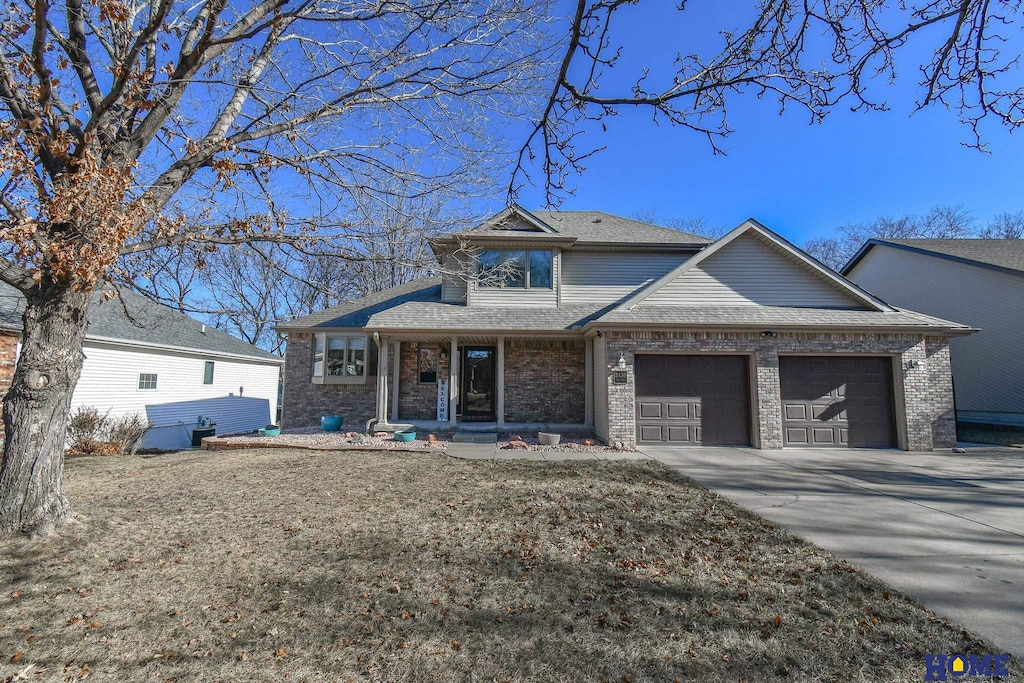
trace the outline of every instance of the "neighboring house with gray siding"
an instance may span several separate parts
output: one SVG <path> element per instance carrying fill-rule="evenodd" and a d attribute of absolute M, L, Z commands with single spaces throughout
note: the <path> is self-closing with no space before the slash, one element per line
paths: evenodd
<path fill-rule="evenodd" d="M 474 229 L 430 240 L 441 273 L 279 325 L 278 332 L 288 335 L 283 406 L 284 427 L 315 426 L 323 414 L 342 414 L 352 426 L 374 423 L 383 431 L 411 425 L 429 431 L 490 430 L 588 432 L 609 443 L 688 445 L 750 445 L 761 448 L 873 446 L 923 450 L 954 445 L 955 436 L 948 339 L 972 332 L 969 327 L 890 305 L 824 266 L 758 222 L 749 219 L 718 241 L 598 212 L 529 212 L 514 205 Z"/>
<path fill-rule="evenodd" d="M 889 302 L 958 322 L 980 330 L 975 334 L 951 341 L 951 359 L 957 415 L 960 421 L 988 424 L 1010 424 L 1024 426 L 1024 355 L 1021 351 L 1024 337 L 1024 239 L 872 239 L 867 242 L 843 270 L 848 277 Z"/>
<path fill-rule="evenodd" d="M 218 434 L 250 432 L 275 420 L 280 372 L 285 360 L 185 315 L 130 292 L 123 292 L 119 298 L 105 301 L 98 293 L 91 308 L 89 329 L 85 339 L 83 369 L 71 400 L 72 413 L 81 407 L 94 407 L 114 418 L 137 414 L 153 425 L 141 445 L 146 448 L 175 449 L 190 447 L 193 430 L 202 422 L 214 422 Z M 0 393 L 8 389 L 19 351 L 24 299 L 19 291 L 0 283 Z"/>

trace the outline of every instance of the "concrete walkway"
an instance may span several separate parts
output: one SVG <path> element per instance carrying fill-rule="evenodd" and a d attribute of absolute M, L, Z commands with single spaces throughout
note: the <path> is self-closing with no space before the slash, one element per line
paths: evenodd
<path fill-rule="evenodd" d="M 604 451 L 598 452 L 563 450 L 553 451 L 539 451 L 511 449 L 505 450 L 500 449 L 494 444 L 450 443 L 444 451 L 449 455 L 460 459 L 479 460 L 509 460 L 542 461 L 554 462 L 558 461 L 647 460 L 651 456 L 638 452 L 632 452 Z"/>
<path fill-rule="evenodd" d="M 1024 450 L 994 447 L 969 447 L 967 454 L 858 450 L 793 449 L 781 451 L 723 448 L 644 448 L 643 452 L 721 494 L 850 561 L 941 614 L 946 615 L 1015 656 L 1024 656 Z"/>

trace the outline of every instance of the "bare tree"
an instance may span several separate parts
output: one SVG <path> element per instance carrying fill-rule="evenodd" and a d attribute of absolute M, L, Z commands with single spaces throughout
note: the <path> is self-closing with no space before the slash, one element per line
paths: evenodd
<path fill-rule="evenodd" d="M 325 224 L 346 225 L 338 215 L 339 197 L 382 176 L 399 178 L 412 192 L 439 184 L 471 189 L 501 173 L 499 122 L 527 112 L 531 88 L 551 48 L 542 0 L 464 0 L 392 2 L 373 0 L 256 0 L 250 3 L 162 0 L 41 0 L 3 5 L 0 15 L 0 277 L 26 295 L 22 351 L 4 407 L 6 439 L 0 474 L 0 531 L 46 533 L 73 514 L 62 487 L 63 443 L 71 394 L 79 376 L 92 292 L 107 278 L 129 280 L 130 255 L 166 248 L 243 244 L 303 244 Z M 423 160 L 409 173 L 408 159 Z"/>
<path fill-rule="evenodd" d="M 683 48 L 672 63 L 641 65 L 623 87 L 614 72 L 628 50 L 617 30 L 617 17 L 640 6 L 638 0 L 574 0 L 568 41 L 542 113 L 520 150 L 518 164 L 509 185 L 510 192 L 539 175 L 550 202 L 556 203 L 573 190 L 569 179 L 584 168 L 587 157 L 599 150 L 585 145 L 582 134 L 625 108 L 650 110 L 654 121 L 687 128 L 707 138 L 713 153 L 723 152 L 720 141 L 731 132 L 726 115 L 728 102 L 743 92 L 776 99 L 780 112 L 795 107 L 817 123 L 839 102 L 850 102 L 854 109 L 887 109 L 874 85 L 897 80 L 897 64 L 918 68 L 922 95 L 916 108 L 938 105 L 953 110 L 971 131 L 970 145 L 984 148 L 982 125 L 989 120 L 1013 130 L 1024 125 L 1024 89 L 1019 82 L 1020 44 L 1018 36 L 1023 16 L 1017 0 L 910 0 L 894 3 L 877 0 L 761 0 L 751 4 L 748 23 L 721 26 L 717 41 L 702 42 L 708 49 Z M 690 3 L 676 2 L 680 27 L 685 26 Z"/>
<path fill-rule="evenodd" d="M 997 215 L 993 218 L 988 226 L 979 233 L 979 238 L 992 239 L 1020 239 L 1024 238 L 1024 211 L 1019 211 L 1015 213 L 1004 212 Z"/>
<path fill-rule="evenodd" d="M 123 256 L 179 245 L 300 244 L 324 225 L 346 225 L 336 193 L 372 184 L 376 173 L 401 178 L 406 187 L 477 187 L 505 170 L 496 131 L 505 132 L 510 117 L 529 115 L 534 125 L 520 151 L 509 189 L 515 191 L 536 159 L 550 200 L 566 191 L 568 174 L 579 171 L 590 151 L 577 149 L 579 131 L 625 107 L 646 108 L 657 118 L 706 135 L 714 151 L 727 132 L 726 101 L 745 91 L 777 98 L 780 107 L 799 106 L 815 121 L 845 97 L 859 107 L 884 108 L 867 86 L 894 76 L 898 52 L 919 34 L 937 42 L 922 68 L 923 106 L 938 102 L 957 111 L 982 144 L 980 124 L 990 117 L 1012 129 L 1024 124 L 1024 92 L 1012 82 L 1018 55 L 1005 34 L 1017 26 L 1021 16 L 1014 0 L 921 0 L 893 4 L 878 0 L 759 0 L 748 25 L 723 31 L 716 50 L 681 52 L 671 66 L 646 68 L 624 93 L 598 87 L 621 54 L 613 19 L 637 0 L 577 0 L 563 40 L 549 35 L 545 0 L 260 0 L 234 5 L 221 0 L 56 0 L 0 8 L 0 258 L 0 278 L 26 294 L 22 353 L 3 407 L 7 438 L 0 473 L 0 530 L 44 533 L 72 515 L 62 488 L 62 443 L 71 393 L 80 373 L 91 293 L 106 278 L 129 280 Z M 425 162 L 410 174 L 403 163 L 412 157 Z M 542 68 L 554 57 L 554 76 Z"/>
<path fill-rule="evenodd" d="M 972 236 L 976 231 L 975 221 L 962 206 L 933 207 L 926 215 L 905 215 L 897 217 L 879 217 L 868 223 L 842 225 L 836 228 L 833 236 L 808 240 L 804 247 L 807 252 L 833 269 L 838 270 L 849 261 L 869 238 L 905 239 L 910 238 L 960 238 Z"/>
<path fill-rule="evenodd" d="M 710 225 L 704 216 L 686 218 L 676 217 L 662 218 L 655 209 L 647 209 L 634 212 L 630 217 L 635 220 L 673 229 L 711 239 L 718 239 L 729 231 L 727 227 L 719 225 L 715 226 Z"/>
<path fill-rule="evenodd" d="M 427 240 L 445 230 L 465 228 L 472 214 L 453 210 L 442 187 L 422 196 L 412 197 L 396 192 L 371 194 L 367 191 L 353 192 L 344 229 L 321 230 L 315 244 L 301 245 L 252 243 L 222 246 L 213 251 L 169 248 L 143 253 L 124 272 L 135 274 L 135 279 L 118 283 L 131 288 L 157 302 L 174 306 L 185 312 L 209 317 L 218 328 L 224 329 L 249 342 L 280 354 L 284 345 L 273 329 L 277 323 L 404 283 L 439 269 Z"/>
<path fill-rule="evenodd" d="M 988 226 L 979 231 L 977 222 L 967 210 L 960 206 L 933 207 L 926 215 L 906 215 L 898 217 L 880 217 L 868 223 L 843 225 L 837 228 L 832 236 L 807 240 L 804 249 L 820 261 L 837 270 L 843 267 L 857 252 L 866 241 L 872 238 L 907 239 L 916 238 L 945 239 L 986 238 L 1019 238 L 1024 236 L 1024 212 L 1000 214 L 993 218 Z"/>

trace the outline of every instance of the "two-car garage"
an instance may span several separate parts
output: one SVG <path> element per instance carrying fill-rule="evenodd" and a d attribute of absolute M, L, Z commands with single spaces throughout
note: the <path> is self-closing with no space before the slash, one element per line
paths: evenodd
<path fill-rule="evenodd" d="M 636 354 L 635 359 L 635 384 L 636 434 L 638 444 L 693 445 L 751 445 L 754 419 L 752 395 L 757 388 L 751 378 L 751 357 L 747 355 L 682 354 Z M 886 448 L 897 446 L 891 358 L 886 356 L 780 356 L 779 371 L 781 390 L 783 444 L 787 447 L 863 447 Z"/>

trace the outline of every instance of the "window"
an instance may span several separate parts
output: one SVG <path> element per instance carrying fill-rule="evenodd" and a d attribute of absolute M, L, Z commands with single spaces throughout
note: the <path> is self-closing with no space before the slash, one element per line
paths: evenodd
<path fill-rule="evenodd" d="M 204 367 L 204 374 L 203 385 L 212 385 L 214 381 L 214 361 L 206 361 Z"/>
<path fill-rule="evenodd" d="M 529 254 L 529 287 L 534 288 L 552 288 L 552 251 L 531 251 Z"/>
<path fill-rule="evenodd" d="M 435 384 L 437 381 L 438 367 L 438 347 L 434 346 L 419 346 L 418 351 L 419 384 Z"/>
<path fill-rule="evenodd" d="M 527 251 L 507 251 L 503 253 L 503 265 L 505 270 L 504 287 L 520 288 L 527 287 L 526 266 Z"/>
<path fill-rule="evenodd" d="M 367 376 L 376 376 L 378 359 L 377 346 L 364 335 L 321 335 L 314 335 L 314 342 L 311 378 L 313 383 L 365 383 Z"/>
<path fill-rule="evenodd" d="M 157 381 L 158 375 L 150 373 L 139 373 L 138 388 L 141 390 L 157 390 Z"/>
<path fill-rule="evenodd" d="M 487 250 L 481 252 L 478 258 L 478 282 L 481 287 L 527 288 L 552 288 L 552 252 L 548 250 L 502 250 Z"/>
<path fill-rule="evenodd" d="M 317 335 L 314 337 L 315 341 L 312 374 L 314 378 L 323 377 L 323 370 L 324 352 L 325 338 L 321 335 Z"/>

